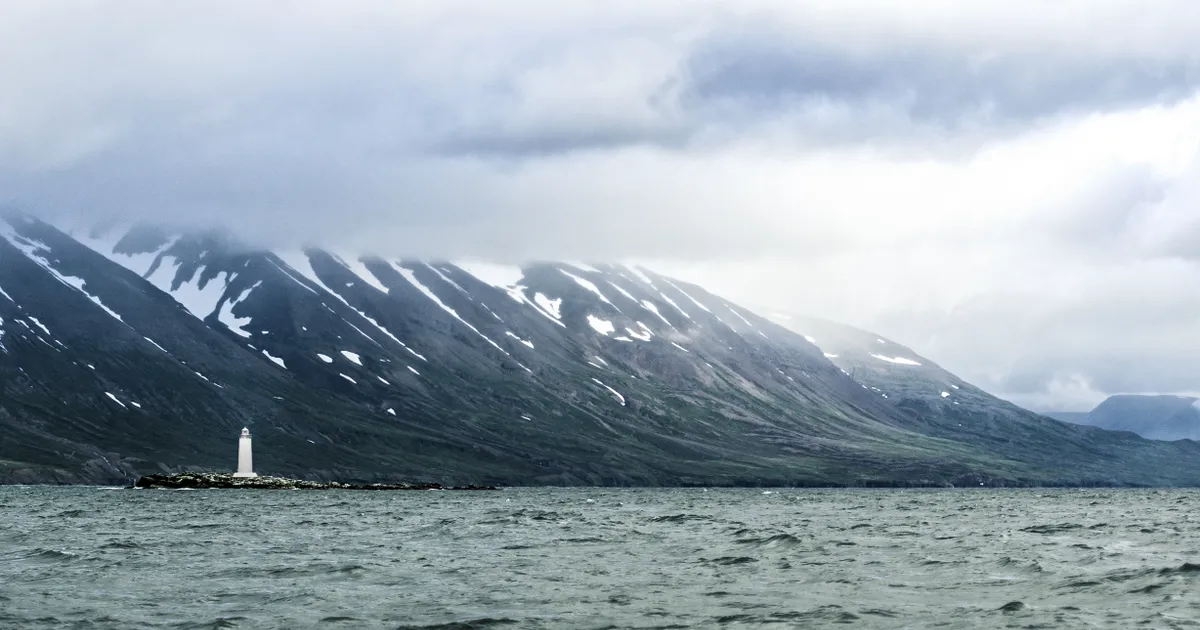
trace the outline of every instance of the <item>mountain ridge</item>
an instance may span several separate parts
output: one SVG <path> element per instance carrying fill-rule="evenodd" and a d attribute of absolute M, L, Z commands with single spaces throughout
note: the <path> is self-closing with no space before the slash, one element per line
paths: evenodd
<path fill-rule="evenodd" d="M 1194 397 L 1170 395 L 1117 395 L 1107 398 L 1090 412 L 1063 412 L 1046 414 L 1059 420 L 1117 431 L 1128 431 L 1147 439 L 1168 441 L 1183 440 L 1200 440 L 1200 399 Z"/>
<path fill-rule="evenodd" d="M 226 469 L 241 425 L 254 429 L 261 469 L 313 479 L 519 484 L 676 485 L 1175 485 L 1200 483 L 1195 444 L 1164 445 L 1047 420 L 954 382 L 970 400 L 942 400 L 906 393 L 908 386 L 878 370 L 860 378 L 807 338 L 690 284 L 640 269 L 613 265 L 543 262 L 517 267 L 341 255 L 317 248 L 277 253 L 243 246 L 226 233 L 181 233 L 145 226 L 69 234 L 29 216 L 0 219 L 0 425 L 0 480 L 109 483 L 149 472 Z M 899 347 L 875 368 L 915 367 L 896 361 L 916 354 Z"/>

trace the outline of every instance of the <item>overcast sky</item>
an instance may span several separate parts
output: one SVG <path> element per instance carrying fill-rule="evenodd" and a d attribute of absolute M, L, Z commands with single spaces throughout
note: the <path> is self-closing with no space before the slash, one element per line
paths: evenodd
<path fill-rule="evenodd" d="M 1200 16 L 1195 0 L 929 1 L 859 0 L 607 1 L 119 2 L 9 0 L 0 5 L 0 203 L 49 214 L 138 217 L 189 223 L 222 223 L 273 247 L 312 242 L 387 254 L 457 258 L 639 260 L 764 310 L 819 314 L 886 334 L 994 393 L 1037 409 L 1085 409 L 1111 393 L 1200 391 Z"/>

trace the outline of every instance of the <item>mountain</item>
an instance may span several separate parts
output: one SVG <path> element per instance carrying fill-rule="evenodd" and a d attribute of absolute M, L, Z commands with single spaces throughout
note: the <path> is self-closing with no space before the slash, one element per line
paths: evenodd
<path fill-rule="evenodd" d="M 1200 440 L 1200 399 L 1180 396 L 1120 395 L 1108 398 L 1090 412 L 1070 412 L 1054 413 L 1050 415 L 1061 420 L 1116 431 L 1130 431 L 1150 440 Z"/>
<path fill-rule="evenodd" d="M 541 262 L 520 268 L 471 262 L 397 260 L 322 250 L 275 252 L 253 248 L 220 231 L 179 233 L 149 225 L 67 230 L 19 214 L 0 221 L 0 481 L 117 483 L 148 472 L 230 469 L 240 427 L 254 431 L 256 466 L 264 472 L 318 479 L 516 484 L 709 485 L 1073 484 L 1174 485 L 1200 483 L 1200 449 L 1192 441 L 1167 444 L 1044 418 L 998 401 L 889 341 L 873 347 L 856 332 L 842 346 L 814 327 L 815 342 L 695 286 L 630 266 Z"/>
<path fill-rule="evenodd" d="M 907 417 L 904 427 L 924 434 L 981 445 L 1008 458 L 1034 463 L 1041 467 L 1052 468 L 1065 457 L 1073 460 L 1072 452 L 1107 452 L 1119 459 L 1132 456 L 1160 457 L 1157 451 L 1113 433 L 1131 429 L 1116 424 L 1082 423 L 1037 414 L 997 398 L 966 382 L 909 348 L 874 333 L 819 318 L 794 315 L 772 315 L 773 319 L 802 335 L 810 342 L 822 349 L 823 355 L 865 388 L 889 399 Z M 1185 408 L 1194 414 L 1197 409 L 1186 402 L 1180 405 L 1177 400 L 1173 407 L 1182 416 L 1186 416 Z M 1169 455 L 1161 464 L 1170 465 Z M 1190 444 L 1183 447 L 1190 451 L 1195 446 Z"/>

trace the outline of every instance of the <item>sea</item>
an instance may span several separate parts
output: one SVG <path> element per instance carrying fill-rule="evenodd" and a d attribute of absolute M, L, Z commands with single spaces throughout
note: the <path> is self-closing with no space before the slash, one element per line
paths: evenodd
<path fill-rule="evenodd" d="M 80 487 L 0 487 L 0 629 L 299 628 L 479 629 L 490 628 L 1191 628 L 1200 626 L 1200 490 L 994 489 L 940 490 L 684 489 L 507 489 L 496 492 L 419 491 L 415 492 L 210 490 L 159 491 Z"/>

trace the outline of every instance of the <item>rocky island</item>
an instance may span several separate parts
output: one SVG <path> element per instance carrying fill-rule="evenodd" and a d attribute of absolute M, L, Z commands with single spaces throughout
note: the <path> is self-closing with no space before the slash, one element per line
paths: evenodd
<path fill-rule="evenodd" d="M 131 487 L 145 489 L 259 489 L 282 490 L 448 490 L 457 491 L 480 490 L 498 490 L 498 487 L 474 485 L 447 487 L 434 483 L 359 484 L 353 483 L 311 481 L 269 476 L 240 477 L 230 473 L 180 473 L 178 474 L 148 475 L 140 477 Z"/>

